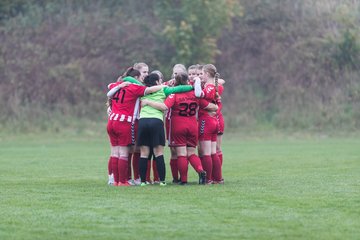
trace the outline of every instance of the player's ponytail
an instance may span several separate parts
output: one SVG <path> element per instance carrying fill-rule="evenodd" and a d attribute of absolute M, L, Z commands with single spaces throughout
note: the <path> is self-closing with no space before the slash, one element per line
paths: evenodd
<path fill-rule="evenodd" d="M 139 70 L 137 70 L 133 67 L 129 67 L 122 76 L 123 77 L 128 77 L 126 76 L 135 77 L 140 77 L 141 74 Z"/>
<path fill-rule="evenodd" d="M 214 79 L 215 91 L 216 91 L 215 95 L 215 99 L 219 99 L 220 97 L 219 93 L 218 92 L 218 81 L 220 74 L 217 72 L 216 67 L 212 64 L 207 64 L 203 66 L 203 70 L 208 73 L 210 77 Z"/>
<path fill-rule="evenodd" d="M 220 96 L 218 92 L 218 80 L 220 76 L 220 75 L 219 73 L 215 71 L 214 79 L 215 81 L 215 87 L 216 95 L 215 95 L 217 100 L 218 98 L 219 100 Z"/>
<path fill-rule="evenodd" d="M 175 77 L 175 84 L 174 84 L 175 86 L 182 85 L 187 85 L 188 83 L 188 74 L 185 72 L 182 72 L 178 73 Z"/>

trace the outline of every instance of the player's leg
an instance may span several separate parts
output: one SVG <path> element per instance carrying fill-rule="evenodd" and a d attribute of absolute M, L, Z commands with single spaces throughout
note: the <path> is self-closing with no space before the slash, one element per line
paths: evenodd
<path fill-rule="evenodd" d="M 155 156 L 153 156 L 152 162 L 153 178 L 153 183 L 156 184 L 160 183 L 159 175 L 158 172 L 156 163 L 155 158 Z"/>
<path fill-rule="evenodd" d="M 177 163 L 177 158 L 176 149 L 173 145 L 172 147 L 173 130 L 171 129 L 175 126 L 172 126 L 173 121 L 167 117 L 166 116 L 165 122 L 166 138 L 168 142 L 168 144 L 170 148 L 170 166 L 173 179 L 173 183 L 176 183 L 180 181 L 179 178 L 179 173 Z"/>
<path fill-rule="evenodd" d="M 206 182 L 206 172 L 203 168 L 200 158 L 196 155 L 196 148 L 194 147 L 187 147 L 187 150 L 188 160 L 194 169 L 199 175 L 199 184 L 205 184 Z"/>
<path fill-rule="evenodd" d="M 217 134 L 214 134 L 211 144 L 211 156 L 213 164 L 213 172 L 212 170 L 213 182 L 216 183 L 221 183 L 222 177 L 222 169 L 221 162 L 217 154 L 217 150 L 216 145 L 217 147 L 217 140 L 216 142 L 217 136 Z"/>
<path fill-rule="evenodd" d="M 118 186 L 127 186 L 131 185 L 127 182 L 128 180 L 128 163 L 129 147 L 127 146 L 119 146 L 118 151 L 119 158 L 118 163 L 119 181 Z"/>
<path fill-rule="evenodd" d="M 186 146 L 178 146 L 180 147 L 176 147 L 177 159 L 177 166 L 178 170 L 180 173 L 180 180 L 182 185 L 187 184 L 188 180 L 188 164 Z"/>
<path fill-rule="evenodd" d="M 201 154 L 202 156 L 201 161 L 203 168 L 206 172 L 207 183 L 212 183 L 212 171 L 213 167 L 212 165 L 211 146 L 211 140 L 200 140 L 199 145 L 201 150 Z"/>
<path fill-rule="evenodd" d="M 173 179 L 173 183 L 175 183 L 179 182 L 179 173 L 177 159 L 176 148 L 174 147 L 170 147 L 170 155 L 171 153 L 170 159 L 170 163 L 171 171 Z"/>
<path fill-rule="evenodd" d="M 128 163 L 128 177 L 127 182 L 132 185 L 136 185 L 134 183 L 134 180 L 132 178 L 132 160 L 135 146 L 134 145 L 130 145 L 132 146 L 129 146 Z"/>
<path fill-rule="evenodd" d="M 115 186 L 117 186 L 119 181 L 118 164 L 118 140 L 116 132 L 116 126 L 113 121 L 108 121 L 107 128 L 107 130 L 110 142 L 111 147 L 110 148 L 110 164 L 111 171 L 113 175 L 113 184 Z M 109 179 L 109 183 L 112 180 L 112 179 Z"/>
<path fill-rule="evenodd" d="M 119 157 L 118 154 L 118 147 L 120 146 L 111 146 L 111 165 L 112 172 L 114 180 L 114 181 L 113 185 L 116 186 L 118 185 L 119 181 L 118 162 Z"/>
<path fill-rule="evenodd" d="M 163 121 L 159 119 L 154 119 L 152 120 L 151 129 L 151 136 L 153 149 L 155 157 L 157 169 L 160 181 L 160 186 L 166 185 L 165 180 L 166 174 L 166 170 L 163 153 L 164 153 L 165 140 L 165 136 L 164 125 Z"/>
<path fill-rule="evenodd" d="M 140 152 L 139 167 L 139 171 L 140 175 L 141 183 L 146 183 L 146 175 L 148 164 L 148 158 L 150 151 L 150 147 L 145 145 L 141 146 L 140 147 Z"/>
<path fill-rule="evenodd" d="M 222 136 L 223 136 L 222 134 L 218 134 L 217 137 L 216 147 L 216 151 L 220 160 L 221 164 L 223 163 L 223 159 L 222 146 L 221 148 L 222 142 Z"/>
<path fill-rule="evenodd" d="M 166 170 L 165 165 L 163 151 L 164 153 L 164 145 L 158 145 L 152 149 L 154 149 L 154 151 L 155 159 L 158 172 L 159 175 L 160 185 L 165 185 Z"/>
<path fill-rule="evenodd" d="M 112 159 L 111 152 L 108 160 L 108 185 L 113 185 L 114 183 L 114 177 L 112 169 Z"/>
<path fill-rule="evenodd" d="M 222 166 L 223 160 L 222 143 L 223 135 L 225 127 L 224 119 L 222 114 L 221 113 L 218 117 L 218 122 L 219 130 L 217 136 L 217 153 L 220 160 Z"/>
<path fill-rule="evenodd" d="M 134 146 L 134 150 L 132 160 L 132 165 L 134 177 L 134 182 L 137 186 L 138 185 L 141 183 L 139 171 L 139 165 L 140 153 L 140 149 L 137 145 L 137 140 L 138 124 L 138 120 L 136 120 L 132 125 L 132 137 L 134 141 L 133 142 Z"/>

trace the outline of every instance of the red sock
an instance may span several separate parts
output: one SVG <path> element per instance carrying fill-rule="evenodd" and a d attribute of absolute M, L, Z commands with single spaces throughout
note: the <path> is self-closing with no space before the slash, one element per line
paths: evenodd
<path fill-rule="evenodd" d="M 151 160 L 148 160 L 147 165 L 146 177 L 146 181 L 151 182 L 150 177 L 151 164 Z"/>
<path fill-rule="evenodd" d="M 119 178 L 118 163 L 118 158 L 114 157 L 111 157 L 111 161 L 112 169 L 114 177 L 114 182 L 118 183 L 119 182 Z"/>
<path fill-rule="evenodd" d="M 178 156 L 177 159 L 177 163 L 178 169 L 180 173 L 180 178 L 181 182 L 187 182 L 188 168 L 188 162 L 186 157 L 184 156 Z"/>
<path fill-rule="evenodd" d="M 132 171 L 131 162 L 133 154 L 131 153 L 129 153 L 128 156 L 128 180 L 132 179 Z"/>
<path fill-rule="evenodd" d="M 221 181 L 222 179 L 222 175 L 221 162 L 217 154 L 212 154 L 211 156 L 213 163 L 213 180 L 216 181 Z"/>
<path fill-rule="evenodd" d="M 134 179 L 136 179 L 140 178 L 139 169 L 139 165 L 140 153 L 134 152 L 136 153 L 133 153 L 132 165 L 134 174 Z"/>
<path fill-rule="evenodd" d="M 223 156 L 222 151 L 221 151 L 217 152 L 217 153 L 221 163 L 222 166 L 223 162 Z"/>
<path fill-rule="evenodd" d="M 112 158 L 110 155 L 108 162 L 108 175 L 111 175 L 112 173 Z"/>
<path fill-rule="evenodd" d="M 177 162 L 177 159 L 170 159 L 170 165 L 173 179 L 176 180 L 180 179 L 179 178 Z"/>
<path fill-rule="evenodd" d="M 201 160 L 203 168 L 206 172 L 208 182 L 209 181 L 213 180 L 212 179 L 212 170 L 213 168 L 212 164 L 212 160 L 211 156 L 207 155 L 205 155 L 201 157 Z"/>
<path fill-rule="evenodd" d="M 192 155 L 188 157 L 188 159 L 191 165 L 195 170 L 198 173 L 204 170 L 202 166 L 200 158 L 197 155 L 193 154 Z"/>
<path fill-rule="evenodd" d="M 119 180 L 120 183 L 126 183 L 126 182 L 128 178 L 128 162 L 126 158 L 119 158 L 118 163 Z"/>
<path fill-rule="evenodd" d="M 159 179 L 159 175 L 157 169 L 156 162 L 154 159 L 152 162 L 153 173 L 154 179 L 154 183 L 155 181 L 159 182 L 160 181 Z"/>

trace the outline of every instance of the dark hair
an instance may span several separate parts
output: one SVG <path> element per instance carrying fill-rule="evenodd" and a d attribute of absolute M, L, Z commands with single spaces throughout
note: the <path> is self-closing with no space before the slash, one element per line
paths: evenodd
<path fill-rule="evenodd" d="M 149 87 L 157 85 L 157 83 L 156 82 L 160 80 L 160 78 L 158 74 L 156 73 L 151 73 L 145 77 L 144 80 L 144 84 Z"/>
<path fill-rule="evenodd" d="M 126 76 L 135 77 L 140 77 L 141 74 L 140 71 L 139 71 L 135 69 L 133 68 L 135 67 L 129 67 L 125 72 L 123 75 L 123 77 L 128 77 Z"/>
<path fill-rule="evenodd" d="M 188 83 L 188 74 L 184 72 L 182 72 L 178 73 L 175 77 L 175 86 L 180 85 L 187 85 Z"/>
<path fill-rule="evenodd" d="M 154 70 L 150 73 L 155 73 L 159 75 L 159 78 L 163 81 L 164 81 L 164 77 L 162 73 L 158 70 Z"/>

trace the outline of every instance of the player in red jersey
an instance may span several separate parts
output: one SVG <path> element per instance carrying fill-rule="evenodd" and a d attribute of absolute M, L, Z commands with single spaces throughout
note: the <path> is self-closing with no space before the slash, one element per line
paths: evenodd
<path fill-rule="evenodd" d="M 192 85 L 194 85 L 194 78 L 198 76 L 198 75 L 197 71 L 198 67 L 197 65 L 192 65 L 188 67 L 188 68 L 189 84 Z"/>
<path fill-rule="evenodd" d="M 218 98 L 216 102 L 218 106 L 217 115 L 218 125 L 219 125 L 217 137 L 216 148 L 217 154 L 219 158 L 222 167 L 223 162 L 222 143 L 222 139 L 225 128 L 225 124 L 222 112 L 222 106 L 221 97 L 223 93 L 224 89 L 223 85 L 224 81 L 225 80 L 220 81 L 220 78 L 219 81 L 218 92 L 220 97 Z M 217 182 L 213 182 L 216 183 L 223 183 L 224 181 L 222 177 L 221 176 L 221 180 Z"/>
<path fill-rule="evenodd" d="M 218 105 L 217 117 L 219 124 L 219 130 L 217 138 L 217 144 L 216 144 L 218 156 L 222 165 L 223 159 L 223 155 L 221 146 L 222 144 L 222 137 L 224 132 L 225 126 L 225 124 L 222 112 L 222 106 L 221 97 L 224 89 L 223 85 L 225 84 L 225 80 L 224 80 L 220 78 L 218 80 L 218 92 L 220 97 L 218 98 L 216 102 Z M 195 65 L 192 65 L 189 69 L 189 78 L 190 80 L 190 74 L 193 78 L 197 76 L 201 78 L 202 78 L 203 74 L 202 69 L 203 66 L 199 64 Z M 191 74 L 190 73 L 191 70 Z"/>
<path fill-rule="evenodd" d="M 147 87 L 134 84 L 131 84 L 121 89 L 119 84 L 111 84 L 111 89 L 108 93 L 108 96 L 112 96 L 111 101 L 111 113 L 108 119 L 107 130 L 111 142 L 112 169 L 114 176 L 114 186 L 129 186 L 128 179 L 128 163 L 129 147 L 133 144 L 132 131 L 132 127 L 135 120 L 134 117 L 134 112 L 136 112 L 136 106 L 138 101 L 138 97 L 161 90 L 162 86 Z"/>
<path fill-rule="evenodd" d="M 179 173 L 177 161 L 177 155 L 175 147 L 172 146 L 169 140 L 170 128 L 170 124 L 172 113 L 172 111 L 170 107 L 169 109 L 165 111 L 165 122 L 166 138 L 168 142 L 168 147 L 169 145 L 171 155 L 170 158 L 170 166 L 173 179 L 173 183 L 177 183 L 180 181 L 179 177 Z M 186 73 L 186 67 L 182 64 L 175 64 L 172 70 L 173 70 L 172 75 L 172 79 L 169 80 L 164 83 L 165 85 L 170 86 L 170 87 L 175 85 L 175 77 L 180 73 Z"/>
<path fill-rule="evenodd" d="M 188 162 L 192 165 L 195 170 L 199 175 L 199 184 L 206 184 L 206 173 L 203 168 L 200 159 L 195 153 L 198 140 L 198 126 L 196 117 L 199 106 L 208 110 L 217 111 L 217 106 L 207 101 L 195 97 L 194 91 L 189 92 L 172 94 L 167 97 L 164 103 L 156 102 L 147 100 L 141 104 L 146 104 L 163 111 L 171 109 L 172 113 L 169 139 L 172 147 L 175 147 L 177 155 L 177 165 L 180 172 L 181 184 L 183 185 L 187 184 Z M 188 75 L 184 71 L 175 75 L 175 85 L 188 85 Z"/>
<path fill-rule="evenodd" d="M 215 114 L 202 109 L 199 109 L 199 141 L 200 149 L 199 147 L 202 163 L 204 168 L 207 173 L 207 179 L 208 183 L 213 183 L 213 181 L 220 182 L 222 178 L 221 167 L 221 163 L 216 151 L 216 145 L 218 130 L 218 121 Z M 201 97 L 210 102 L 216 102 L 219 97 L 218 90 L 218 80 L 219 74 L 218 74 L 215 66 L 211 64 L 205 64 L 202 71 L 203 72 L 202 79 L 205 84 L 203 89 L 199 88 L 197 83 L 195 86 L 195 94 L 197 97 Z M 195 82 L 199 82 L 200 78 L 196 78 Z"/>
<path fill-rule="evenodd" d="M 140 72 L 131 67 L 129 68 L 128 68 L 124 74 L 117 79 L 117 82 L 113 83 L 111 83 L 108 85 L 108 89 L 111 89 L 120 83 L 122 83 L 124 78 L 126 79 L 124 80 L 129 80 L 125 77 L 131 77 L 138 81 L 139 81 L 140 75 L 141 75 Z M 109 185 L 113 185 L 114 183 L 114 177 L 112 169 L 112 158 L 111 153 L 108 162 L 108 170 L 109 178 L 108 183 Z M 111 114 L 111 98 L 108 98 L 107 104 L 108 108 L 107 110 L 108 116 L 108 118 Z M 124 84 L 124 85 L 120 87 L 124 87 L 128 84 Z M 130 172 L 129 174 L 131 177 L 131 171 Z M 128 168 L 131 170 L 131 168 L 132 167 Z M 135 82 L 137 81 L 132 81 Z"/>

